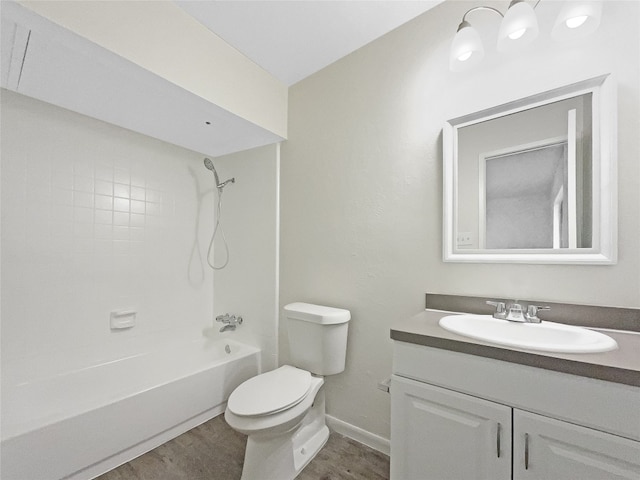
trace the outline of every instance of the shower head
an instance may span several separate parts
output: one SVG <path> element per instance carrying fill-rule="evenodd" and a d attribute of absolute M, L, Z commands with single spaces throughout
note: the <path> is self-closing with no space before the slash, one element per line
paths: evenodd
<path fill-rule="evenodd" d="M 204 163 L 205 167 L 213 172 L 215 178 L 216 186 L 219 192 L 222 192 L 222 189 L 229 183 L 235 183 L 235 178 L 229 179 L 223 182 L 220 182 L 217 172 L 212 162 L 209 158 L 205 158 Z"/>
<path fill-rule="evenodd" d="M 214 165 L 212 161 L 208 158 L 204 158 L 204 164 L 206 168 L 213 172 L 215 179 L 216 186 L 218 187 L 220 183 L 218 175 Z"/>

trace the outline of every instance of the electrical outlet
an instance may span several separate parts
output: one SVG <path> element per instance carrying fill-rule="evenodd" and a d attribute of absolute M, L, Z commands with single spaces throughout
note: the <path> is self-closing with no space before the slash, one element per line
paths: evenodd
<path fill-rule="evenodd" d="M 473 244 L 472 233 L 470 232 L 461 232 L 457 234 L 457 246 L 469 246 Z"/>

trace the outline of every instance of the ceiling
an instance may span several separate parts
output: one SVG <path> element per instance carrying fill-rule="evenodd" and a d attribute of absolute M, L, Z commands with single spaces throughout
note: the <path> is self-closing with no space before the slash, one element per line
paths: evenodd
<path fill-rule="evenodd" d="M 291 85 L 314 73 L 439 4 L 444 0 L 252 0 L 245 1 L 235 0 L 174 0 L 178 6 L 286 85 Z"/>

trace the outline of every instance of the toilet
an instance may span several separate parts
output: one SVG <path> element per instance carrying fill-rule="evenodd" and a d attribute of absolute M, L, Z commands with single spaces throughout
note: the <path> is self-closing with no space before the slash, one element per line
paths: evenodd
<path fill-rule="evenodd" d="M 285 365 L 247 380 L 235 389 L 230 396 L 224 418 L 232 428 L 248 436 L 241 480 L 292 480 L 314 457 L 325 444 L 329 436 L 329 431 L 325 421 L 324 376 L 337 374 L 344 370 L 348 327 L 350 311 L 342 309 L 299 302 L 286 305 L 283 309 L 289 341 L 291 365 Z"/>

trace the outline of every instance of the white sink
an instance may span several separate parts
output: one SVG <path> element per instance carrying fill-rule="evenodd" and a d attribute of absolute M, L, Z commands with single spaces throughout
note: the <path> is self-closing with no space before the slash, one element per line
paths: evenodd
<path fill-rule="evenodd" d="M 479 340 L 519 348 L 558 353 L 589 353 L 610 351 L 618 348 L 616 341 L 607 335 L 585 328 L 544 321 L 540 323 L 522 323 L 493 318 L 489 315 L 475 315 L 463 314 L 443 317 L 439 322 L 440 326 L 448 331 Z"/>

